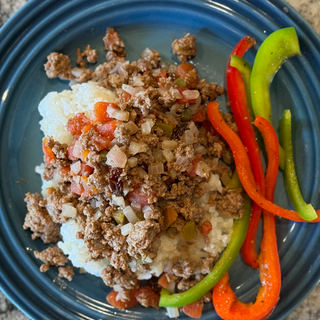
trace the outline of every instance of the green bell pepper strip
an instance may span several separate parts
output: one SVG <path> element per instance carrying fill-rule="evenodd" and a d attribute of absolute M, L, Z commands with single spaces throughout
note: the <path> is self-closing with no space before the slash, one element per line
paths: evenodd
<path fill-rule="evenodd" d="M 283 114 L 282 119 L 280 125 L 280 143 L 284 150 L 286 155 L 285 167 L 284 172 L 284 180 L 286 188 L 289 198 L 295 209 L 301 218 L 305 220 L 311 221 L 317 218 L 317 214 L 311 204 L 306 204 L 303 198 L 300 190 L 296 173 L 294 161 L 293 156 L 292 135 L 291 120 L 291 114 L 290 110 L 285 110 Z"/>
<path fill-rule="evenodd" d="M 246 195 L 244 203 L 244 214 L 242 218 L 234 221 L 233 229 L 230 241 L 227 247 L 216 264 L 214 266 L 211 272 L 197 284 L 190 289 L 184 292 L 171 295 L 169 291 L 163 288 L 160 294 L 160 298 L 159 307 L 174 307 L 178 308 L 192 303 L 198 300 L 218 283 L 218 282 L 228 270 L 236 258 L 245 239 L 249 224 L 251 209 L 251 199 Z"/>
<path fill-rule="evenodd" d="M 257 53 L 253 67 L 251 77 L 251 85 L 252 105 L 255 116 L 259 116 L 263 117 L 271 123 L 271 104 L 269 87 L 275 75 L 285 61 L 289 58 L 297 55 L 301 55 L 298 37 L 294 28 L 292 27 L 288 27 L 277 31 L 268 36 L 266 40 L 261 45 Z M 279 165 L 281 169 L 284 169 L 285 158 L 285 154 L 282 148 L 279 145 Z"/>
<path fill-rule="evenodd" d="M 236 170 L 234 170 L 232 177 L 229 181 L 226 187 L 230 189 L 232 189 L 241 188 L 242 186 L 240 179 Z"/>
<path fill-rule="evenodd" d="M 235 55 L 231 55 L 230 64 L 231 66 L 236 68 L 240 73 L 244 82 L 247 99 L 247 106 L 249 110 L 251 121 L 254 122 L 255 118 L 254 112 L 252 107 L 251 92 L 251 87 L 250 82 L 252 70 L 252 66 L 244 59 L 240 57 Z M 255 134 L 256 136 L 257 142 L 261 150 L 262 150 L 264 154 L 265 152 L 263 141 L 260 133 L 258 129 L 254 127 Z"/>

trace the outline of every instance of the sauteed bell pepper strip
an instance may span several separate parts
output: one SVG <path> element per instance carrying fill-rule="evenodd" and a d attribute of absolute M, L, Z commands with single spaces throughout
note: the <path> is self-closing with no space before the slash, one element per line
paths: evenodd
<path fill-rule="evenodd" d="M 300 217 L 306 220 L 314 220 L 317 216 L 316 212 L 311 204 L 307 204 L 304 200 L 301 193 L 295 169 L 295 166 L 293 156 L 292 136 L 291 123 L 291 114 L 290 110 L 285 110 L 283 114 L 280 126 L 280 143 L 284 150 L 286 155 L 286 159 L 284 173 L 284 180 L 286 188 L 289 198 Z"/>
<path fill-rule="evenodd" d="M 262 286 L 259 290 L 255 304 L 245 304 L 239 301 L 230 286 L 228 272 L 213 289 L 213 301 L 215 309 L 220 316 L 225 320 L 238 320 L 242 319 L 251 320 L 257 320 L 266 319 L 273 311 L 278 301 L 281 288 L 281 273 L 277 246 L 277 242 L 275 228 L 275 219 L 274 215 L 264 210 L 263 215 L 263 238 L 261 244 L 261 250 L 259 256 L 260 278 Z M 268 159 L 268 166 L 266 176 L 266 198 L 273 202 L 273 195 L 277 177 L 279 160 L 278 141 L 276 134 L 272 126 L 268 121 L 261 117 L 257 117 L 254 123 L 262 133 L 264 138 Z"/>
<path fill-rule="evenodd" d="M 300 50 L 299 41 L 295 30 L 292 26 L 288 28 L 280 29 L 268 36 L 266 40 L 262 44 L 259 49 L 256 56 L 252 71 L 251 80 L 251 84 L 252 106 L 256 117 L 257 115 L 261 116 L 271 122 L 271 104 L 269 87 L 275 75 L 285 61 L 289 58 L 297 55 L 301 55 Z M 285 154 L 280 145 L 279 148 L 280 157 L 279 162 L 280 169 L 284 170 L 285 160 Z"/>
<path fill-rule="evenodd" d="M 243 187 L 252 200 L 256 202 L 262 208 L 274 214 L 287 219 L 299 222 L 307 222 L 299 216 L 296 211 L 285 209 L 269 201 L 263 196 L 261 194 L 255 183 L 250 166 L 250 162 L 245 148 L 242 142 L 236 133 L 228 127 L 228 126 L 224 121 L 219 111 L 219 104 L 216 102 L 210 102 L 207 107 L 207 114 L 215 130 L 225 139 L 232 150 L 238 174 Z M 320 209 L 316 211 L 318 217 L 314 220 L 308 222 L 320 222 Z"/>
<path fill-rule="evenodd" d="M 255 180 L 260 190 L 262 195 L 264 195 L 265 189 L 264 170 L 263 170 L 259 146 L 257 142 L 255 132 L 251 120 L 245 86 L 240 73 L 238 70 L 230 65 L 232 55 L 241 56 L 250 48 L 256 44 L 256 40 L 253 38 L 248 36 L 243 38 L 242 38 L 233 50 L 227 66 L 226 77 L 227 90 L 233 115 L 238 128 L 239 134 L 244 145 L 246 146 L 252 169 Z M 257 231 L 262 211 L 261 207 L 254 203 L 253 203 L 249 228 L 246 239 L 241 250 L 244 261 L 253 268 L 257 269 L 258 265 L 257 261 L 258 255 L 255 248 L 256 236 Z"/>
<path fill-rule="evenodd" d="M 182 307 L 190 304 L 198 300 L 211 289 L 215 286 L 232 264 L 236 258 L 239 252 L 246 235 L 248 228 L 251 209 L 251 200 L 247 195 L 244 202 L 244 214 L 242 218 L 234 221 L 233 229 L 230 241 L 228 245 L 215 265 L 210 273 L 198 283 L 190 289 L 184 292 L 170 295 L 170 292 L 164 288 L 161 290 L 159 306 L 162 307 Z"/>

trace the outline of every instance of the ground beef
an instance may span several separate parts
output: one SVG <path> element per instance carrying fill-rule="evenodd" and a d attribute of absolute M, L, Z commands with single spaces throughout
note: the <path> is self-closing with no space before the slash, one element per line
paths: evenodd
<path fill-rule="evenodd" d="M 68 153 L 67 151 L 68 145 L 64 143 L 62 144 L 59 142 L 54 140 L 52 136 L 47 136 L 46 139 L 46 146 L 50 148 L 53 152 L 56 158 L 52 160 L 51 164 L 58 168 L 62 168 L 62 167 L 70 165 L 72 162 L 68 159 L 67 155 Z"/>
<path fill-rule="evenodd" d="M 91 49 L 90 45 L 87 45 L 87 46 L 83 52 L 81 56 L 87 59 L 88 63 L 96 63 L 98 59 L 97 49 Z"/>
<path fill-rule="evenodd" d="M 34 240 L 40 237 L 44 243 L 54 243 L 58 241 L 60 232 L 60 224 L 53 222 L 52 218 L 48 213 L 45 207 L 46 201 L 41 198 L 39 194 L 35 193 L 36 194 L 27 193 L 24 201 L 26 202 L 28 211 L 23 226 L 25 230 L 29 228 L 33 232 L 32 239 Z"/>
<path fill-rule="evenodd" d="M 230 113 L 227 113 L 223 115 L 223 117 L 228 126 L 233 130 L 233 131 L 238 132 L 238 129 L 233 117 L 234 116 Z"/>
<path fill-rule="evenodd" d="M 219 86 L 215 83 L 207 83 L 205 79 L 203 79 L 197 84 L 196 89 L 198 89 L 199 90 L 201 95 L 202 103 L 204 103 L 209 100 L 209 101 L 213 101 L 218 95 L 220 95 L 224 93 L 224 88 L 222 87 L 217 87 Z"/>
<path fill-rule="evenodd" d="M 181 259 L 177 258 L 173 260 L 173 265 L 171 269 L 167 274 L 172 274 L 177 277 L 181 277 L 182 278 L 187 279 L 193 274 L 194 274 L 198 266 L 198 263 L 190 259 Z"/>
<path fill-rule="evenodd" d="M 196 44 L 196 40 L 195 36 L 190 36 L 190 33 L 187 33 L 183 38 L 174 40 L 172 44 L 173 52 L 173 54 L 177 55 L 178 59 L 182 62 L 186 62 L 188 58 L 189 59 L 190 59 L 195 56 L 197 51 Z"/>
<path fill-rule="evenodd" d="M 190 198 L 186 197 L 183 201 L 184 206 L 180 209 L 180 212 L 185 219 L 188 220 L 192 220 L 198 223 L 199 221 L 203 219 L 204 215 L 204 212 L 202 207 L 196 204 L 191 202 Z"/>
<path fill-rule="evenodd" d="M 146 90 L 140 92 L 134 96 L 133 106 L 140 109 L 142 113 L 142 115 L 146 116 L 152 108 L 156 110 L 160 108 L 160 104 L 158 103 L 158 99 L 160 95 L 157 89 L 153 88 L 154 87 L 150 87 Z"/>
<path fill-rule="evenodd" d="M 213 265 L 218 259 L 219 258 L 219 254 L 212 254 L 205 258 L 202 262 L 201 269 L 201 273 L 203 274 L 207 274 L 211 272 Z"/>
<path fill-rule="evenodd" d="M 46 272 L 50 269 L 49 268 L 51 265 L 56 266 L 63 266 L 68 262 L 68 258 L 64 255 L 63 251 L 56 245 L 54 247 L 50 247 L 46 249 L 41 252 L 37 251 L 34 251 L 34 254 L 37 259 L 41 260 L 44 264 L 40 266 L 40 271 L 42 272 Z"/>
<path fill-rule="evenodd" d="M 138 287 L 138 284 L 137 277 L 130 269 L 130 268 L 126 269 L 125 271 L 121 269 L 116 269 L 110 265 L 101 271 L 101 276 L 106 285 L 112 287 L 115 285 L 121 285 L 121 287 L 128 289 L 133 289 Z"/>
<path fill-rule="evenodd" d="M 114 51 L 119 56 L 125 56 L 124 49 L 125 45 L 123 41 L 119 38 L 119 34 L 115 31 L 114 32 L 114 28 L 110 27 L 109 27 L 105 36 L 103 39 L 105 47 L 105 51 L 106 50 Z"/>
<path fill-rule="evenodd" d="M 189 290 L 191 288 L 199 282 L 195 279 L 182 279 L 178 282 L 177 287 L 177 289 L 182 292 L 185 291 Z"/>
<path fill-rule="evenodd" d="M 91 78 L 92 80 L 93 71 L 89 69 L 84 69 L 78 70 L 74 69 L 73 68 L 72 73 L 75 77 L 75 80 L 79 83 L 83 83 L 88 82 Z"/>
<path fill-rule="evenodd" d="M 79 64 L 80 68 L 85 68 L 85 62 L 84 62 L 81 50 L 81 48 L 77 48 L 77 58 L 76 62 L 78 66 Z"/>
<path fill-rule="evenodd" d="M 45 71 L 48 78 L 55 78 L 59 77 L 62 80 L 70 80 L 74 79 L 74 77 L 71 72 L 71 62 L 68 56 L 62 54 L 62 53 L 53 52 L 47 56 L 47 63 L 44 64 Z"/>
<path fill-rule="evenodd" d="M 64 278 L 68 280 L 69 282 L 72 281 L 72 280 L 74 276 L 74 267 L 69 265 L 61 267 L 58 268 L 58 275 L 60 278 Z"/>
<path fill-rule="evenodd" d="M 156 222 L 152 220 L 143 220 L 145 221 L 140 221 L 134 224 L 131 232 L 126 240 L 128 244 L 128 254 L 138 259 L 145 259 L 148 255 L 150 259 L 156 258 L 156 250 L 158 249 L 153 246 L 155 245 L 154 241 L 156 237 L 156 234 L 160 232 L 160 225 Z"/>
<path fill-rule="evenodd" d="M 237 219 L 242 217 L 243 215 L 243 208 L 244 198 L 242 194 L 241 193 L 240 194 L 238 189 L 229 189 L 223 194 L 222 195 L 218 194 L 216 200 L 215 198 L 216 203 L 216 207 L 217 211 L 226 215 Z"/>

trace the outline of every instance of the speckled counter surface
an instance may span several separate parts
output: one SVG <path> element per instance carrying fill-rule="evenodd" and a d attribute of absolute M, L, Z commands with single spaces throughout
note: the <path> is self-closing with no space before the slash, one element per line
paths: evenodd
<path fill-rule="evenodd" d="M 307 299 L 288 316 L 285 320 L 320 320 L 320 283 L 311 293 Z M 320 0 L 287 0 L 287 2 L 297 10 L 313 27 L 320 36 Z M 7 299 L 0 290 L 0 320 L 27 320 L 28 318 Z M 27 0 L 0 0 L 0 28 L 11 15 L 27 2 Z"/>

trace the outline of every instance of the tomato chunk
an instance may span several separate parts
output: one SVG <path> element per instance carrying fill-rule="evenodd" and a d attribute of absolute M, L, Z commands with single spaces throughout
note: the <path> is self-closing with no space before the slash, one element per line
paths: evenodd
<path fill-rule="evenodd" d="M 83 176 L 86 176 L 87 177 L 93 173 L 94 169 L 94 168 L 88 165 L 83 162 L 81 162 L 81 169 L 79 174 Z"/>
<path fill-rule="evenodd" d="M 110 139 L 110 141 L 114 139 L 114 134 L 113 134 L 117 126 L 117 120 L 113 120 L 106 122 L 106 123 L 99 126 L 97 126 L 96 130 L 103 136 Z"/>
<path fill-rule="evenodd" d="M 127 199 L 131 202 L 135 202 L 141 204 L 143 206 L 145 206 L 149 204 L 148 201 L 148 196 L 143 194 L 141 194 L 140 190 L 136 189 L 137 190 L 132 191 L 127 194 Z"/>
<path fill-rule="evenodd" d="M 59 169 L 59 173 L 61 177 L 63 177 L 67 176 L 71 169 L 70 170 L 70 166 L 64 166 L 66 167 L 61 167 L 63 168 Z"/>
<path fill-rule="evenodd" d="M 148 286 L 147 286 L 139 288 L 136 293 L 136 297 L 137 301 L 145 307 L 149 307 L 150 306 L 158 309 L 159 307 L 159 305 L 160 295 L 153 290 Z"/>
<path fill-rule="evenodd" d="M 70 188 L 73 193 L 80 195 L 84 192 L 84 188 L 79 188 L 74 180 L 73 182 L 72 180 Z"/>
<path fill-rule="evenodd" d="M 193 303 L 185 306 L 182 309 L 183 312 L 187 315 L 192 318 L 196 318 L 197 319 L 201 318 L 202 314 L 202 312 L 204 304 L 199 302 L 200 301 L 197 301 Z"/>
<path fill-rule="evenodd" d="M 180 104 L 191 103 L 189 104 L 195 103 L 196 99 L 187 99 L 183 97 L 182 97 L 182 98 L 175 100 L 178 101 L 176 102 Z M 182 96 L 183 96 L 183 92 L 186 90 L 188 90 L 187 88 L 183 88 L 177 87 L 176 89 L 180 92 Z"/>
<path fill-rule="evenodd" d="M 203 110 L 199 110 L 197 111 L 193 114 L 191 119 L 193 120 L 191 121 L 198 122 L 204 122 L 202 121 L 206 120 L 205 112 Z"/>
<path fill-rule="evenodd" d="M 219 135 L 215 129 L 213 127 L 210 121 L 206 119 L 206 120 L 203 121 L 202 124 L 206 130 L 206 131 L 211 133 L 213 136 L 217 136 Z"/>
<path fill-rule="evenodd" d="M 134 289 L 130 291 L 130 299 L 123 302 L 124 301 L 118 300 L 117 302 L 116 298 L 118 294 L 119 293 L 111 289 L 111 292 L 107 295 L 106 299 L 108 303 L 109 303 L 113 306 L 118 309 L 126 309 L 132 307 L 137 306 L 139 303 L 136 298 L 136 293 L 138 289 Z"/>
<path fill-rule="evenodd" d="M 129 92 L 123 91 L 122 95 L 122 99 L 126 102 L 128 102 L 131 98 L 131 94 L 127 93 Z"/>
<path fill-rule="evenodd" d="M 77 113 L 74 117 L 74 118 L 69 119 L 67 126 L 67 129 L 71 134 L 76 135 L 81 135 L 82 131 L 82 130 L 85 126 L 92 125 L 91 121 L 82 113 Z"/>
<path fill-rule="evenodd" d="M 50 148 L 46 145 L 47 143 L 47 137 L 43 138 L 42 147 L 44 155 L 44 159 L 46 163 L 47 164 L 49 165 L 53 162 L 52 161 L 56 159 L 56 157 L 51 148 Z"/>
<path fill-rule="evenodd" d="M 212 229 L 212 225 L 210 221 L 206 221 L 202 224 L 201 229 L 201 234 L 204 236 L 208 235 L 209 233 Z"/>
<path fill-rule="evenodd" d="M 178 77 L 180 77 L 186 80 L 188 90 L 189 89 L 195 89 L 198 83 L 199 83 L 199 79 L 197 71 L 194 66 L 189 63 L 183 63 L 179 65 L 178 65 L 176 73 L 177 73 Z"/>
<path fill-rule="evenodd" d="M 108 148 L 109 145 L 112 140 L 112 139 L 99 135 L 101 136 L 93 136 L 91 139 L 92 142 L 98 151 L 104 150 Z"/>
<path fill-rule="evenodd" d="M 165 273 L 163 273 L 160 278 L 159 277 L 158 283 L 161 287 L 166 288 L 168 287 L 169 283 L 167 279 L 167 277 Z"/>
<path fill-rule="evenodd" d="M 197 165 L 202 159 L 202 158 L 201 154 L 195 154 L 195 158 L 192 162 L 192 170 L 190 172 L 186 172 L 187 175 L 192 177 L 196 177 L 196 172 L 195 172 Z"/>
<path fill-rule="evenodd" d="M 80 157 L 80 146 L 77 142 L 78 139 L 77 135 L 76 137 L 75 135 L 72 145 L 67 148 L 67 156 L 69 160 L 75 161 L 79 159 Z M 77 143 L 77 145 L 75 144 Z"/>
<path fill-rule="evenodd" d="M 94 112 L 95 120 L 102 122 L 106 122 L 111 120 L 111 119 L 108 114 L 107 111 L 108 106 L 117 107 L 117 104 L 113 103 L 105 102 L 96 102 L 94 106 Z"/>

